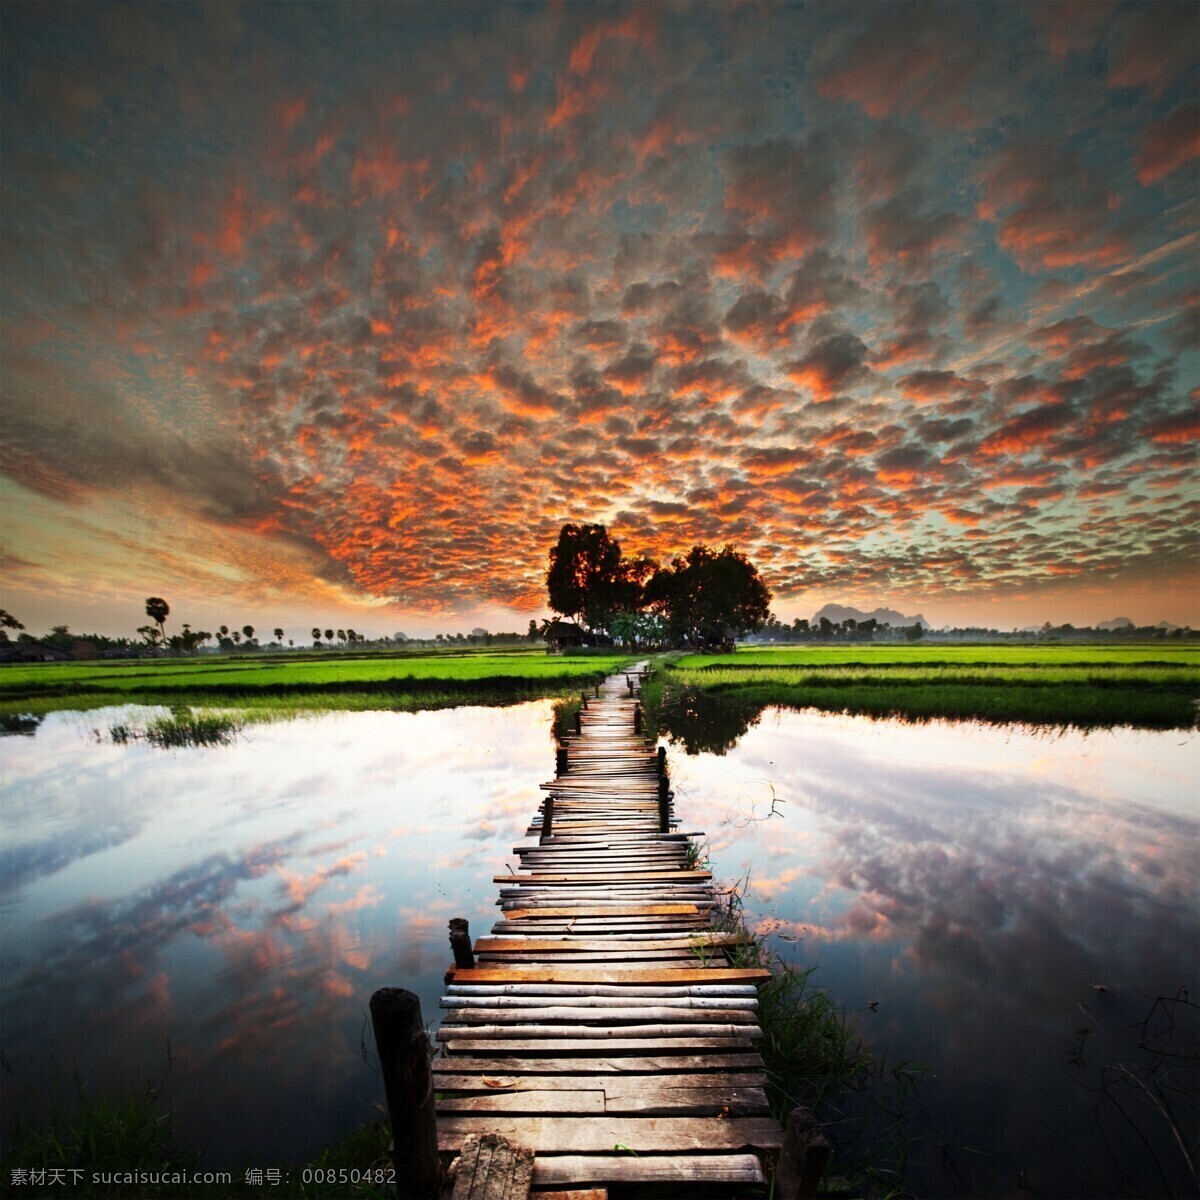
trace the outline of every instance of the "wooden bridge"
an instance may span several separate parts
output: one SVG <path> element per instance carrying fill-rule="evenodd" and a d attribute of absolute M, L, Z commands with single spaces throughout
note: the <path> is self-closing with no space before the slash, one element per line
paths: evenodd
<path fill-rule="evenodd" d="M 789 1120 L 789 1145 L 779 1165 L 785 1135 L 768 1108 L 762 1059 L 752 1045 L 758 1036 L 756 985 L 770 977 L 764 968 L 736 966 L 731 956 L 747 935 L 714 927 L 713 879 L 690 850 L 698 834 L 678 831 L 664 758 L 642 734 L 637 673 L 612 675 L 589 696 L 559 754 L 557 774 L 521 847 L 519 873 L 496 876 L 502 917 L 472 948 L 463 922 L 451 922 L 456 965 L 447 972 L 439 1050 L 432 1063 L 437 1152 L 462 1152 L 446 1195 L 473 1200 L 533 1195 L 549 1198 L 762 1196 L 775 1175 L 774 1197 L 814 1194 L 828 1146 Z M 406 1153 L 429 1153 L 429 1144 Z"/>

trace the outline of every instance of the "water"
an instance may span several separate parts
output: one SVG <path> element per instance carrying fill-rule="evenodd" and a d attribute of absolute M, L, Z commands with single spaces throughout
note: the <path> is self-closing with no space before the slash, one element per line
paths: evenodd
<path fill-rule="evenodd" d="M 420 994 L 426 1020 L 435 1020 L 442 975 L 450 960 L 446 922 L 463 915 L 481 932 L 495 919 L 493 874 L 503 869 L 538 803 L 538 783 L 552 774 L 551 704 L 543 702 L 506 709 L 462 708 L 448 712 L 331 715 L 251 727 L 230 747 L 165 751 L 140 743 L 105 745 L 91 734 L 136 710 L 50 715 L 33 737 L 9 737 L 3 742 L 3 1000 L 6 1114 L 14 1114 L 30 1088 L 70 1096 L 75 1068 L 98 1090 L 164 1077 L 181 1141 L 205 1147 L 211 1163 L 302 1161 L 329 1136 L 360 1121 L 383 1093 L 362 1052 L 373 1043 L 363 1020 L 374 989 L 402 985 Z"/>
<path fill-rule="evenodd" d="M 435 1020 L 450 917 L 465 916 L 480 933 L 494 920 L 495 886 L 540 799 L 538 784 L 553 773 L 549 702 L 499 709 L 343 714 L 251 727 L 231 747 L 164 751 L 137 742 L 117 747 L 92 736 L 128 712 L 52 715 L 31 735 L 1 742 L 4 1098 L 11 1115 L 32 1090 L 69 1093 L 75 1068 L 99 1090 L 164 1077 L 182 1141 L 205 1147 L 207 1165 L 300 1162 L 328 1137 L 360 1120 L 381 1097 L 364 1016 L 375 987 L 405 985 L 420 994 L 427 1019 Z M 1130 1194 L 1165 1195 L 1161 1179 L 1130 1150 L 1118 1115 L 1096 1130 L 1095 1071 L 1072 1069 L 1065 1055 L 1085 1028 L 1087 1063 L 1144 1056 L 1129 1029 L 1159 996 L 1200 995 L 1197 851 L 1200 846 L 1200 769 L 1194 736 L 1123 731 L 1050 737 L 939 723 L 922 726 L 774 710 L 691 744 L 733 748 L 724 754 L 671 747 L 672 773 L 686 827 L 707 830 L 714 872 L 725 881 L 746 878 L 746 911 L 782 955 L 815 972 L 875 1047 L 930 1064 L 923 1089 L 912 1177 L 919 1195 L 1106 1196 L 1124 1169 Z"/>

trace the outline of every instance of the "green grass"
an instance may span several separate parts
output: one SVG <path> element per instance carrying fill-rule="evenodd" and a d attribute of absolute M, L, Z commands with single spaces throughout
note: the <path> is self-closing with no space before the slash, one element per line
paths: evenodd
<path fill-rule="evenodd" d="M 542 652 L 517 650 L 454 654 L 447 652 L 385 656 L 322 655 L 205 660 L 158 660 L 136 663 L 90 663 L 11 667 L 0 670 L 0 715 L 40 714 L 61 709 L 85 709 L 125 704 L 237 708 L 272 716 L 291 716 L 303 711 L 434 708 L 467 703 L 510 703 L 516 700 L 566 694 L 594 683 L 629 660 L 624 655 L 550 656 Z"/>
<path fill-rule="evenodd" d="M 782 649 L 713 656 L 685 655 L 669 666 L 664 685 L 644 691 L 643 702 L 657 727 L 693 749 L 725 752 L 769 705 L 915 720 L 966 719 L 1002 724 L 1063 726 L 1089 729 L 1128 726 L 1152 729 L 1190 729 L 1196 726 L 1200 681 L 1200 649 L 1148 645 L 1141 647 L 961 647 L 857 647 L 834 650 Z"/>
<path fill-rule="evenodd" d="M 1175 664 L 1200 668 L 1200 647 L 1172 645 L 1157 642 L 1134 645 L 966 645 L 916 644 L 908 645 L 860 644 L 833 648 L 826 646 L 740 649 L 731 654 L 702 655 L 693 653 L 679 657 L 675 663 L 680 669 L 726 667 L 799 667 L 860 665 L 957 666 L 968 664 L 992 664 L 1016 666 L 1123 664 Z"/>

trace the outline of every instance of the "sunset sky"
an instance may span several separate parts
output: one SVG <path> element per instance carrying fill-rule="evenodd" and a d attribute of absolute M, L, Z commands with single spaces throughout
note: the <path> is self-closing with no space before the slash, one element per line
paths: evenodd
<path fill-rule="evenodd" d="M 522 628 L 545 613 L 545 559 L 563 521 L 605 522 L 627 551 L 667 558 L 699 542 L 736 544 L 761 568 L 781 618 L 810 617 L 826 601 L 920 612 L 933 624 L 1089 624 L 1116 616 L 1200 625 L 1195 441 L 1200 428 L 1200 7 L 1192 3 L 1066 3 L 1049 4 L 347 4 L 3 4 L 3 361 L 0 604 L 29 625 L 132 635 L 150 594 L 171 602 L 168 628 L 251 624 L 306 639 L 314 623 L 378 634 Z"/>

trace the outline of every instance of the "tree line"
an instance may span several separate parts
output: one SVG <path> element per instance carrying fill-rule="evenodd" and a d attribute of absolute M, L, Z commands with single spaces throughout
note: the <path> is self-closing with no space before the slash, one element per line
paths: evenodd
<path fill-rule="evenodd" d="M 747 557 L 729 544 L 718 550 L 697 544 L 683 556 L 661 565 L 646 556 L 624 556 L 619 542 L 611 536 L 603 524 L 563 524 L 556 546 L 550 550 L 546 582 L 550 610 L 573 622 L 595 642 L 618 641 L 630 646 L 663 645 L 701 647 L 723 646 L 762 627 L 770 617 L 771 592 Z"/>

